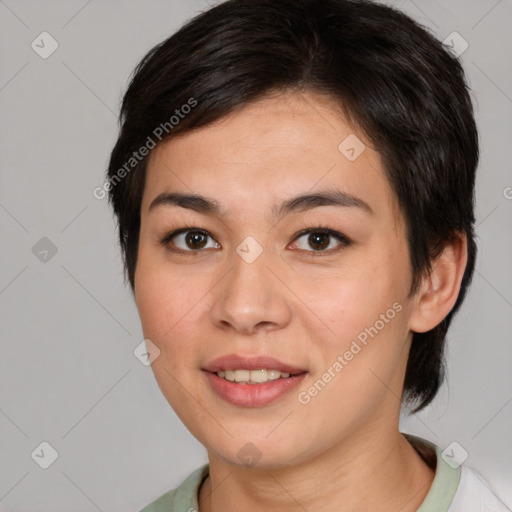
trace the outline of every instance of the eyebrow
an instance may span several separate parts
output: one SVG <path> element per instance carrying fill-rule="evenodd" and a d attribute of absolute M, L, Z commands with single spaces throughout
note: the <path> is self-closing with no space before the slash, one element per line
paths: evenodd
<path fill-rule="evenodd" d="M 329 189 L 315 192 L 302 194 L 285 200 L 281 203 L 272 207 L 272 213 L 275 218 L 280 219 L 290 213 L 307 211 L 320 206 L 334 206 L 348 208 L 356 208 L 370 214 L 374 214 L 374 212 L 367 202 L 357 197 L 342 191 L 334 189 Z M 186 194 L 175 192 L 164 192 L 157 196 L 151 203 L 148 211 L 164 206 L 177 206 L 195 211 L 201 213 L 223 217 L 227 216 L 229 212 L 227 210 L 223 210 L 215 199 L 195 194 Z"/>

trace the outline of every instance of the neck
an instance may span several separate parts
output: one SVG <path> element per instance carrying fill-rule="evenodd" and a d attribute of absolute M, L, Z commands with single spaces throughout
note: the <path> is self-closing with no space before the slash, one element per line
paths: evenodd
<path fill-rule="evenodd" d="M 199 494 L 199 512 L 233 512 L 241 510 L 249 511 L 283 512 L 301 510 L 321 510 L 326 512 L 374 509 L 383 512 L 412 512 L 417 510 L 428 493 L 434 477 L 434 473 L 394 425 L 394 430 L 384 431 L 380 428 L 370 434 L 355 433 L 329 450 L 292 467 L 283 467 L 268 469 L 248 468 L 230 464 L 209 452 L 210 474 L 201 487 Z"/>

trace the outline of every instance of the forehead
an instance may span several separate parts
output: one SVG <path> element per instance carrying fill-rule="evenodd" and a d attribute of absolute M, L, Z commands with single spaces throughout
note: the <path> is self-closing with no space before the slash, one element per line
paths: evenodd
<path fill-rule="evenodd" d="M 337 189 L 363 199 L 376 213 L 385 214 L 396 207 L 394 195 L 386 178 L 379 154 L 371 148 L 371 143 L 344 118 L 335 101 L 312 93 L 294 93 L 288 92 L 259 100 L 205 127 L 168 139 L 153 150 L 149 160 L 142 208 L 146 210 L 157 195 L 167 191 L 201 194 L 218 199 L 219 203 L 229 205 L 230 210 L 263 210 L 279 199 L 320 189 Z"/>

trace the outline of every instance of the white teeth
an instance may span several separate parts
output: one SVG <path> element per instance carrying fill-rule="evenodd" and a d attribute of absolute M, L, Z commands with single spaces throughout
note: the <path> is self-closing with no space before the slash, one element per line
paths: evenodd
<path fill-rule="evenodd" d="M 253 384 L 262 383 L 281 378 L 287 378 L 291 375 L 289 373 L 271 369 L 270 370 L 266 369 L 250 370 L 237 369 L 235 370 L 222 370 L 216 373 L 218 376 L 232 382 Z"/>
<path fill-rule="evenodd" d="M 234 370 L 234 380 L 237 382 L 246 382 L 250 380 L 250 373 L 252 373 L 248 370 Z"/>
<path fill-rule="evenodd" d="M 235 381 L 235 372 L 232 370 L 226 370 L 224 375 L 223 376 L 226 380 L 231 381 Z M 220 373 L 219 371 L 219 375 L 220 377 Z"/>

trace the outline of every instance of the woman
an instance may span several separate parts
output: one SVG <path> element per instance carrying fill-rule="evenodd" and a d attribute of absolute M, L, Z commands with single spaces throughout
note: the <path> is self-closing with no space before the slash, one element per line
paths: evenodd
<path fill-rule="evenodd" d="M 427 441 L 398 431 L 401 405 L 418 412 L 434 399 L 443 378 L 443 349 L 448 325 L 463 300 L 473 274 L 476 250 L 473 228 L 474 183 L 478 157 L 478 138 L 463 69 L 438 41 L 403 13 L 368 1 L 332 0 L 229 0 L 200 15 L 148 53 L 137 68 L 123 101 L 121 133 L 111 156 L 106 186 L 118 220 L 125 267 L 138 309 L 154 374 L 163 394 L 192 434 L 206 447 L 209 461 L 178 486 L 146 507 L 143 512 L 165 511 L 306 510 L 452 511 L 507 510 L 481 478 Z"/>

